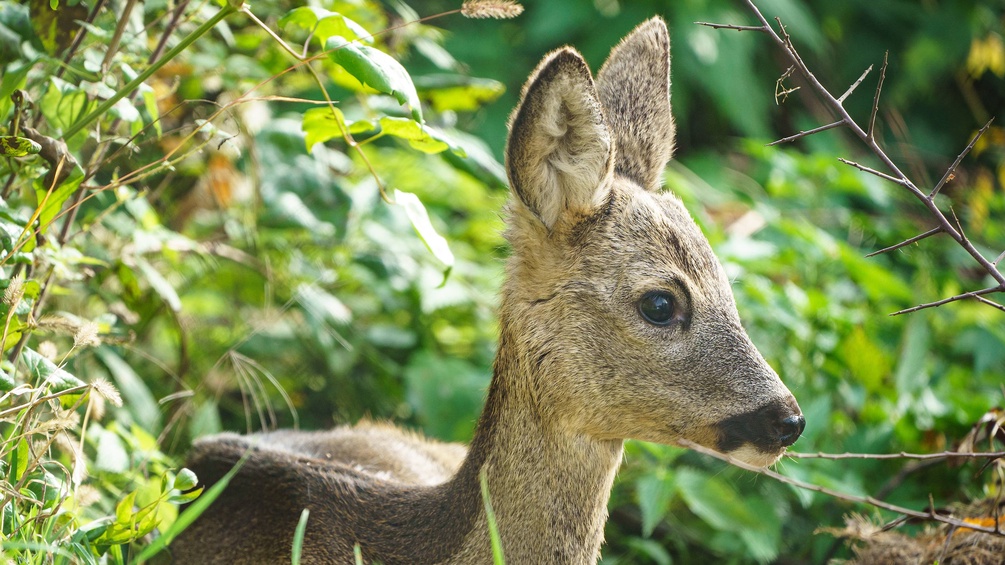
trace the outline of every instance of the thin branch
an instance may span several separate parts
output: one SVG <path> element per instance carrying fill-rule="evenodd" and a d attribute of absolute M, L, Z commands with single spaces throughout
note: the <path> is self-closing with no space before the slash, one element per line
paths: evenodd
<path fill-rule="evenodd" d="M 944 232 L 942 227 L 936 227 L 926 232 L 908 239 L 902 242 L 868 254 L 865 257 L 870 257 L 896 250 L 936 234 Z"/>
<path fill-rule="evenodd" d="M 760 26 L 738 26 L 719 24 L 709 26 L 714 28 L 762 31 L 767 34 L 814 91 L 818 94 L 837 119 L 851 130 L 879 160 L 889 173 L 883 173 L 847 160 L 841 161 L 904 187 L 923 203 L 938 226 L 972 257 L 999 285 L 992 290 L 986 289 L 976 293 L 983 294 L 990 292 L 1005 292 L 1005 275 L 997 267 L 998 262 L 992 263 L 956 228 L 934 202 L 935 190 L 930 194 L 923 192 L 900 169 L 879 145 L 875 138 L 875 123 L 881 91 L 888 63 L 888 54 L 884 56 L 867 130 L 863 129 L 841 104 L 844 98 L 838 99 L 822 84 L 808 67 L 795 47 L 790 36 L 779 18 L 774 18 L 779 27 L 777 33 L 752 0 L 743 0 L 746 5 L 760 23 Z M 966 294 L 897 313 L 903 313 L 970 297 L 972 293 Z M 954 166 L 946 178 L 947 183 Z"/>
<path fill-rule="evenodd" d="M 1000 304 L 991 300 L 987 299 L 982 296 L 975 296 L 974 298 L 979 301 L 985 304 L 1005 312 L 1005 305 Z"/>
<path fill-rule="evenodd" d="M 838 121 L 809 130 L 801 131 L 799 133 L 771 142 L 766 145 L 771 146 L 794 141 L 800 138 L 845 125 L 843 121 Z"/>
<path fill-rule="evenodd" d="M 685 447 L 728 463 L 745 470 L 767 476 L 783 483 L 850 502 L 870 505 L 889 511 L 919 519 L 941 522 L 952 526 L 961 527 L 994 535 L 1005 536 L 1005 532 L 1000 532 L 996 527 L 987 527 L 970 523 L 952 516 L 937 513 L 930 507 L 926 513 L 886 502 L 870 496 L 862 496 L 849 494 L 789 477 L 767 468 L 752 465 L 687 440 L 678 440 L 679 444 Z"/>
<path fill-rule="evenodd" d="M 769 32 L 764 26 L 748 26 L 728 24 L 721 24 L 706 22 L 693 22 L 698 25 L 709 27 L 715 29 L 727 29 L 739 31 L 746 31 Z"/>
<path fill-rule="evenodd" d="M 947 182 L 951 181 L 955 177 L 955 172 L 963 159 L 971 150 L 984 133 L 988 130 L 995 118 L 991 118 L 975 135 L 970 142 L 965 148 L 957 157 L 951 166 L 947 170 L 942 178 L 928 196 L 929 199 L 934 199 L 935 197 Z"/>
<path fill-rule="evenodd" d="M 838 103 L 843 103 L 846 98 L 851 95 L 854 91 L 861 83 L 871 71 L 873 69 L 873 65 L 870 65 L 862 74 L 848 89 L 848 90 L 837 99 Z"/>
<path fill-rule="evenodd" d="M 880 70 L 880 74 L 875 93 L 871 110 L 868 128 L 867 136 L 870 141 L 875 141 L 875 123 L 883 84 L 885 80 L 886 72 L 888 65 L 888 61 L 889 51 L 885 51 L 884 56 L 883 63 Z"/>
<path fill-rule="evenodd" d="M 899 459 L 915 459 L 922 460 L 955 458 L 978 459 L 995 459 L 1005 457 L 1005 451 L 995 452 L 958 452 L 946 451 L 938 453 L 922 454 L 901 452 L 897 453 L 870 454 L 866 453 L 806 453 L 789 451 L 784 455 L 787 457 L 808 459 L 812 458 L 833 460 L 850 459 L 867 459 L 876 460 Z"/>
<path fill-rule="evenodd" d="M 838 161 L 854 167 L 888 181 L 907 187 L 911 184 L 909 180 L 905 178 L 898 178 L 876 170 L 853 161 L 838 157 Z"/>
<path fill-rule="evenodd" d="M 947 298 L 938 301 L 922 304 L 890 314 L 890 316 L 896 316 L 924 309 L 940 306 L 947 303 L 969 298 L 976 298 L 982 295 L 999 292 L 1005 292 L 1005 284 L 1000 286 L 987 288 L 980 290 L 960 294 Z"/>

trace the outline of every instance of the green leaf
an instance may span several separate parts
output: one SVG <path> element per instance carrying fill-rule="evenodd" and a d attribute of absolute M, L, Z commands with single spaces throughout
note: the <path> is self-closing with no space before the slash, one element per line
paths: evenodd
<path fill-rule="evenodd" d="M 146 430 L 152 433 L 157 433 L 160 429 L 160 411 L 157 401 L 144 382 L 126 362 L 110 348 L 103 346 L 99 346 L 92 349 L 97 358 L 103 363 L 117 386 L 124 400 L 124 404 L 137 422 Z"/>
<path fill-rule="evenodd" d="M 333 12 L 322 8 L 310 6 L 303 6 L 291 10 L 278 21 L 280 27 L 290 23 L 313 32 L 313 35 L 319 39 L 323 47 L 331 36 L 339 36 L 352 40 L 357 40 L 367 43 L 372 43 L 373 39 L 371 34 L 360 25 L 351 19 L 337 12 Z"/>
<path fill-rule="evenodd" d="M 97 435 L 96 455 L 94 461 L 95 468 L 102 471 L 114 473 L 124 473 L 129 467 L 129 455 L 124 444 L 118 434 L 108 430 L 95 427 L 94 430 L 98 430 Z"/>
<path fill-rule="evenodd" d="M 496 80 L 458 75 L 431 75 L 420 77 L 414 77 L 414 83 L 419 93 L 430 102 L 433 108 L 439 112 L 448 111 L 474 111 L 486 104 L 495 101 L 505 92 L 505 85 Z"/>
<path fill-rule="evenodd" d="M 15 136 L 0 136 L 0 154 L 6 157 L 24 157 L 30 154 L 38 154 L 41 150 L 41 145 L 31 139 Z"/>
<path fill-rule="evenodd" d="M 58 215 L 67 199 L 77 190 L 84 178 L 84 171 L 79 165 L 75 165 L 66 179 L 57 187 L 50 191 L 54 187 L 46 186 L 42 177 L 35 180 L 33 184 L 37 199 L 41 208 L 38 215 L 39 234 L 44 234 L 52 224 L 54 219 Z"/>
<path fill-rule="evenodd" d="M 642 519 L 642 532 L 644 537 L 649 537 L 655 528 L 665 516 L 674 493 L 675 485 L 673 476 L 662 468 L 657 468 L 653 472 L 640 478 L 636 483 L 636 492 Z"/>
<path fill-rule="evenodd" d="M 10 391 L 16 386 L 16 382 L 13 377 L 1 368 L 0 369 L 0 392 L 5 393 Z"/>
<path fill-rule="evenodd" d="M 501 538 L 498 531 L 498 527 L 496 518 L 491 501 L 488 485 L 487 470 L 483 467 L 479 475 L 483 504 L 486 516 L 487 526 L 489 530 L 491 546 L 494 564 L 501 565 L 505 563 L 504 551 L 502 545 Z"/>
<path fill-rule="evenodd" d="M 302 128 L 305 134 L 305 141 L 308 153 L 318 143 L 323 143 L 331 139 L 343 137 L 343 130 L 347 128 L 343 113 L 338 108 L 326 106 L 307 110 L 303 115 Z"/>
<path fill-rule="evenodd" d="M 181 308 L 181 300 L 171 283 L 152 266 L 148 262 L 141 258 L 136 258 L 136 265 L 141 273 L 146 277 L 151 287 L 156 293 L 168 306 L 173 312 L 180 312 Z"/>
<path fill-rule="evenodd" d="M 872 392 L 878 391 L 883 385 L 883 379 L 888 376 L 891 370 L 890 362 L 883 350 L 878 347 L 869 337 L 862 327 L 856 326 L 851 333 L 843 342 L 840 349 L 841 354 L 851 373 L 853 378 L 864 386 L 867 391 Z"/>
<path fill-rule="evenodd" d="M 310 513 L 308 508 L 304 508 L 302 512 L 294 533 L 291 556 L 291 565 L 299 565 L 300 563 L 302 549 L 305 532 Z"/>
<path fill-rule="evenodd" d="M 380 118 L 379 123 L 382 132 L 407 141 L 411 147 L 422 152 L 432 154 L 439 153 L 450 148 L 460 156 L 464 156 L 463 149 L 449 143 L 441 133 L 433 128 L 407 118 L 385 116 Z"/>
<path fill-rule="evenodd" d="M 930 347 L 930 334 L 925 318 L 918 316 L 912 316 L 908 321 L 904 334 L 901 351 L 894 379 L 898 395 L 907 398 L 928 385 L 929 381 L 928 375 L 925 369 L 925 361 Z"/>
<path fill-rule="evenodd" d="M 30 348 L 24 348 L 21 357 L 33 378 L 38 381 L 44 381 L 52 393 L 59 393 L 71 389 L 84 386 L 83 382 L 76 377 L 59 367 L 49 360 Z M 74 395 L 65 395 L 60 398 L 61 402 L 64 406 L 69 406 L 80 394 Z"/>
<path fill-rule="evenodd" d="M 446 267 L 445 278 L 454 264 L 454 257 L 445 238 L 436 232 L 422 203 L 415 194 L 395 190 L 394 199 L 396 204 L 404 209 L 409 219 L 420 238 L 433 255 Z"/>
<path fill-rule="evenodd" d="M 134 491 L 126 495 L 122 500 L 117 503 L 115 511 L 116 522 L 123 525 L 131 525 L 132 523 L 134 514 L 133 509 L 136 492 Z"/>
<path fill-rule="evenodd" d="M 175 522 L 164 531 L 160 536 L 156 538 L 137 556 L 135 563 L 140 564 L 150 559 L 169 545 L 176 537 L 196 520 L 220 495 L 226 489 L 230 482 L 243 466 L 250 454 L 250 449 L 225 475 L 183 511 Z"/>
<path fill-rule="evenodd" d="M 362 84 L 372 87 L 379 92 L 393 96 L 399 103 L 408 107 L 414 119 L 419 122 L 423 121 L 420 102 L 414 85 L 408 73 L 400 63 L 380 50 L 354 42 L 349 42 L 339 36 L 328 38 L 326 50 L 330 59 L 345 69 Z"/>

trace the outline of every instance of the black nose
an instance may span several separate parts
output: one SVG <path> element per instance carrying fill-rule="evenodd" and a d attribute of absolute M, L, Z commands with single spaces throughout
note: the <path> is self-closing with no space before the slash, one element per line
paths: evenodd
<path fill-rule="evenodd" d="M 801 415 L 796 416 L 790 416 L 781 421 L 778 427 L 778 439 L 783 447 L 787 447 L 791 445 L 796 441 L 803 431 L 805 427 L 805 418 Z"/>

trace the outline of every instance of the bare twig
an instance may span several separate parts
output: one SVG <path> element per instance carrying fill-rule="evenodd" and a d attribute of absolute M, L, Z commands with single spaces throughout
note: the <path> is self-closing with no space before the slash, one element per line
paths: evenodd
<path fill-rule="evenodd" d="M 1005 312 L 1005 305 L 1003 305 L 983 297 L 984 296 L 974 296 L 975 299 L 987 305 Z"/>
<path fill-rule="evenodd" d="M 904 178 L 898 178 L 876 170 L 867 166 L 862 165 L 856 162 L 839 157 L 838 160 L 841 162 L 883 179 L 910 188 L 909 185 L 910 181 Z"/>
<path fill-rule="evenodd" d="M 946 451 L 937 453 L 923 454 L 901 452 L 897 453 L 870 454 L 866 453 L 805 453 L 788 451 L 784 456 L 795 458 L 815 458 L 832 460 L 849 459 L 871 459 L 875 460 L 900 459 L 915 459 L 922 460 L 955 458 L 978 459 L 995 459 L 1005 457 L 1005 451 L 995 452 L 960 452 Z"/>
<path fill-rule="evenodd" d="M 884 56 L 883 63 L 880 70 L 880 74 L 876 89 L 870 114 L 867 137 L 871 140 L 874 140 L 875 134 L 875 122 L 878 111 L 880 97 L 887 70 L 889 51 L 885 51 Z"/>
<path fill-rule="evenodd" d="M 980 290 L 963 293 L 937 301 L 918 305 L 913 307 L 895 312 L 889 315 L 894 316 L 909 313 L 924 309 L 940 306 L 947 303 L 969 298 L 978 298 L 982 295 L 999 292 L 1005 292 L 1005 284 L 1000 286 L 987 288 Z"/>
<path fill-rule="evenodd" d="M 861 83 L 871 71 L 874 68 L 871 64 L 862 74 L 848 89 L 848 90 L 837 99 L 838 102 L 843 104 L 844 100 L 850 95 L 854 92 L 854 91 Z"/>
<path fill-rule="evenodd" d="M 870 257 L 898 249 L 906 246 L 931 236 L 942 232 L 942 227 L 937 227 L 913 237 L 912 237 L 900 243 L 879 250 L 866 255 L 866 257 Z"/>
<path fill-rule="evenodd" d="M 862 496 L 845 493 L 783 475 L 766 467 L 757 467 L 716 451 L 686 440 L 678 440 L 679 445 L 728 463 L 745 470 L 767 476 L 783 483 L 850 502 L 869 505 L 917 519 L 941 522 L 952 526 L 961 527 L 994 535 L 1005 536 L 1005 532 L 1001 532 L 995 527 L 987 527 L 972 523 L 947 515 L 938 513 L 930 506 L 928 510 L 923 512 L 885 502 L 871 496 Z"/>
<path fill-rule="evenodd" d="M 953 178 L 956 169 L 989 126 L 990 122 L 983 127 L 959 156 L 940 181 L 931 191 L 923 192 L 892 160 L 875 139 L 875 123 L 882 88 L 888 64 L 888 52 L 884 57 L 867 127 L 863 129 L 842 105 L 844 101 L 864 79 L 867 71 L 838 99 L 820 82 L 808 67 L 795 47 L 790 36 L 779 18 L 774 18 L 779 27 L 777 33 L 752 0 L 743 0 L 761 25 L 749 26 L 700 23 L 709 27 L 742 31 L 756 31 L 764 33 L 781 49 L 793 67 L 808 83 L 811 89 L 821 97 L 824 103 L 837 118 L 837 122 L 780 140 L 776 143 L 797 139 L 842 125 L 852 131 L 889 172 L 884 172 L 844 159 L 840 161 L 904 187 L 920 200 L 930 214 L 936 221 L 937 231 L 932 230 L 907 242 L 914 242 L 939 232 L 947 234 L 975 260 L 984 272 L 997 282 L 997 286 L 963 294 L 899 311 L 895 315 L 911 312 L 967 298 L 974 298 L 980 295 L 1005 291 L 1005 275 L 998 268 L 1000 258 L 991 263 L 964 234 L 958 223 L 954 225 L 936 204 L 935 197 L 944 185 Z M 886 249 L 896 249 L 908 243 L 904 243 Z"/>
<path fill-rule="evenodd" d="M 966 147 L 957 157 L 951 166 L 947 170 L 941 179 L 927 197 L 933 200 L 945 184 L 954 178 L 956 170 L 963 159 L 970 151 L 981 137 L 990 127 L 994 119 L 992 118 L 978 131 Z"/>
<path fill-rule="evenodd" d="M 809 130 L 801 131 L 799 133 L 771 142 L 766 145 L 771 146 L 794 141 L 800 138 L 824 131 L 844 125 L 843 121 L 839 121 Z"/>
<path fill-rule="evenodd" d="M 698 25 L 709 27 L 715 29 L 727 29 L 739 31 L 751 31 L 766 32 L 769 30 L 762 26 L 747 26 L 728 24 L 722 24 L 707 22 L 693 22 Z"/>

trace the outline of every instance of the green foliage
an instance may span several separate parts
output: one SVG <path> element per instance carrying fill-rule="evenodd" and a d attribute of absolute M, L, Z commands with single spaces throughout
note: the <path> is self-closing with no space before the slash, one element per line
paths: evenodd
<path fill-rule="evenodd" d="M 0 2 L 0 321 L 0 412 L 3 555 L 16 562 L 140 563 L 156 555 L 226 486 L 227 478 L 202 495 L 181 462 L 192 437 L 225 429 L 321 428 L 367 416 L 393 419 L 445 440 L 469 440 L 495 355 L 495 298 L 505 253 L 499 212 L 506 196 L 501 154 L 506 121 L 525 78 L 546 51 L 569 42 L 597 65 L 619 38 L 644 18 L 662 13 L 671 26 L 679 158 L 667 171 L 665 183 L 685 200 L 725 265 L 750 336 L 798 397 L 809 424 L 798 451 L 935 451 L 950 447 L 1001 397 L 1005 336 L 1001 313 L 973 301 L 891 319 L 892 311 L 982 285 L 981 277 L 951 241 L 932 239 L 874 259 L 864 255 L 929 229 L 924 212 L 895 188 L 835 161 L 839 155 L 870 162 L 835 131 L 808 138 L 797 148 L 765 147 L 764 142 L 830 121 L 802 104 L 799 92 L 773 102 L 777 63 L 765 37 L 693 26 L 694 21 L 751 23 L 741 6 L 718 2 L 527 2 L 526 14 L 512 22 L 472 22 L 455 16 L 398 26 L 458 6 L 441 0 L 407 5 L 334 0 L 304 5 L 280 2 L 220 9 L 214 4 L 138 4 L 129 15 L 107 5 L 88 21 L 90 3 Z M 763 12 L 780 16 L 820 77 L 837 91 L 891 51 L 879 136 L 919 180 L 937 179 L 976 129 L 1005 99 L 1001 14 L 991 3 L 799 2 L 764 0 Z M 829 498 L 749 476 L 679 449 L 631 442 L 612 500 L 604 563 L 822 562 L 835 542 L 816 527 L 839 525 L 848 507 Z M 918 508 L 998 492 L 974 467 L 926 466 L 895 484 L 901 462 L 797 460 L 779 465 L 784 474 L 855 494 L 885 493 L 892 502 Z M 1005 130 L 995 125 L 939 198 L 990 258 L 1005 249 Z M 869 115 L 868 81 L 846 104 L 856 116 Z"/>

